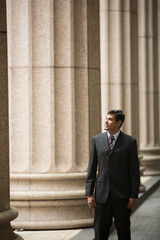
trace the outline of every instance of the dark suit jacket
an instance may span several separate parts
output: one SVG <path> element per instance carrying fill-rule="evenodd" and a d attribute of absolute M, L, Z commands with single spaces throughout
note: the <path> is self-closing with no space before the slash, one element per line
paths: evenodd
<path fill-rule="evenodd" d="M 136 139 L 132 137 L 121 132 L 120 133 L 111 152 L 108 143 L 108 137 L 106 132 L 101 134 L 97 135 L 92 138 L 92 146 L 89 165 L 88 168 L 88 173 L 86 183 L 86 195 L 93 195 L 95 188 L 95 198 L 97 203 L 105 203 L 109 195 L 114 201 L 118 201 L 123 199 L 134 198 L 138 198 L 138 196 L 140 181 L 139 162 L 137 150 L 137 146 Z M 98 170 L 98 177 L 97 174 L 97 168 Z"/>

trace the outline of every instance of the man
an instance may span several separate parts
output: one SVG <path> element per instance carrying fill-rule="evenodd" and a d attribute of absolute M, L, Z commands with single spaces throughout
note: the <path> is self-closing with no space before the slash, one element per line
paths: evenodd
<path fill-rule="evenodd" d="M 107 240 L 109 236 L 109 233 L 112 222 L 112 218 L 114 217 L 116 227 L 119 240 L 131 240 L 130 227 L 130 218 L 131 210 L 135 205 L 139 190 L 140 180 L 139 164 L 136 139 L 121 132 L 120 129 L 124 121 L 125 117 L 124 113 L 120 110 L 112 110 L 108 112 L 105 123 L 104 128 L 107 132 L 97 135 L 92 138 L 92 146 L 89 165 L 88 168 L 88 173 L 86 183 L 86 194 L 88 197 L 88 204 L 90 208 L 95 208 L 94 226 L 95 236 L 95 240 Z M 98 169 L 98 175 L 96 174 Z M 93 194 L 95 188 L 95 194 Z"/>

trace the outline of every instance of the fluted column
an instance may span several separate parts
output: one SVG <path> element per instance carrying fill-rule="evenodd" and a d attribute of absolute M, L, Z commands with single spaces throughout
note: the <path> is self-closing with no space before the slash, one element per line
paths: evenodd
<path fill-rule="evenodd" d="M 7 240 L 23 239 L 14 233 L 11 227 L 10 222 L 17 217 L 18 213 L 16 209 L 10 207 L 10 195 L 9 190 L 10 192 L 9 177 L 9 134 L 8 111 L 8 77 L 7 54 L 7 33 L 6 12 L 6 1 L 0 1 L 0 20 L 1 18 L 0 25 L 0 239 Z"/>
<path fill-rule="evenodd" d="M 9 24 L 9 44 L 10 48 L 9 55 L 10 91 L 10 128 L 11 172 L 11 194 L 12 204 L 19 209 L 19 217 L 13 223 L 13 227 L 22 227 L 26 229 L 43 229 L 68 228 L 88 226 L 93 223 L 93 214 L 88 208 L 84 190 L 86 174 L 89 158 L 89 149 L 91 137 L 100 132 L 101 113 L 100 106 L 100 95 L 99 18 L 99 0 L 83 0 L 79 1 L 61 0 L 48 1 L 32 0 L 19 0 L 13 1 L 9 0 L 8 8 L 9 14 L 8 18 Z"/>
<path fill-rule="evenodd" d="M 102 0 L 101 3 L 101 65 L 102 72 L 101 75 L 102 82 L 101 86 L 102 94 L 102 123 L 104 122 L 106 113 L 108 109 L 112 109 L 114 108 L 119 109 L 123 109 L 126 115 L 126 118 L 124 126 L 124 130 L 130 134 L 134 135 L 138 140 L 138 128 L 139 124 L 138 117 L 138 89 L 137 66 L 137 0 L 132 1 L 128 0 L 122 1 L 120 0 L 116 1 L 106 0 Z"/>
<path fill-rule="evenodd" d="M 100 10 L 101 28 L 101 81 L 102 123 L 102 131 L 107 111 L 110 109 L 123 109 L 126 116 L 126 119 L 123 127 L 123 131 L 133 136 L 137 139 L 139 144 L 139 110 L 138 79 L 138 65 L 137 63 L 138 59 L 137 50 L 138 45 L 137 32 L 137 0 L 119 0 L 115 1 L 109 0 L 101 0 Z M 144 186 L 141 185 L 140 191 L 144 191 Z M 142 174 L 144 169 L 141 167 L 140 169 Z"/>
<path fill-rule="evenodd" d="M 102 71 L 101 76 L 102 85 L 101 83 L 102 99 L 102 130 L 107 110 L 115 108 L 118 109 L 123 109 L 126 115 L 126 118 L 124 126 L 124 130 L 138 139 L 138 128 L 139 124 L 138 117 L 138 94 L 137 61 L 137 0 L 132 1 L 128 0 L 120 1 L 102 0 L 101 3 L 101 67 Z"/>
<path fill-rule="evenodd" d="M 138 3 L 138 49 L 139 79 L 139 91 L 140 123 L 140 150 L 143 156 L 142 164 L 145 166 L 146 170 L 144 173 L 146 175 L 153 175 L 160 174 L 160 151 L 159 120 L 159 91 L 158 68 L 158 0 L 153 1 L 151 0 L 146 1 L 144 0 L 139 0 Z"/>

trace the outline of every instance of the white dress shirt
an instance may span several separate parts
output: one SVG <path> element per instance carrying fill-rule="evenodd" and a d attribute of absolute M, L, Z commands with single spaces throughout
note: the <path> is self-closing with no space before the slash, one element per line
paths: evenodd
<path fill-rule="evenodd" d="M 114 136 L 113 144 L 113 148 L 114 146 L 116 141 L 120 133 L 120 129 L 118 132 L 111 136 Z M 108 138 L 109 138 L 111 134 L 107 131 Z"/>

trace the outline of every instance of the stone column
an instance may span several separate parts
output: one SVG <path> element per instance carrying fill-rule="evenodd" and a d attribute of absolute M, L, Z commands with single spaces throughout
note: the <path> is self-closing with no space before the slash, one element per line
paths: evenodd
<path fill-rule="evenodd" d="M 139 111 L 138 105 L 139 101 L 138 88 L 138 67 L 137 63 L 138 59 L 137 50 L 138 45 L 137 32 L 137 0 L 101 0 L 100 10 L 101 28 L 101 83 L 102 121 L 102 132 L 106 115 L 106 114 L 109 109 L 123 109 L 126 116 L 126 119 L 123 128 L 124 132 L 133 136 L 137 139 L 139 145 Z M 141 191 L 144 191 L 144 186 L 141 185 Z M 141 174 L 144 170 L 141 166 Z"/>
<path fill-rule="evenodd" d="M 160 152 L 159 119 L 159 90 L 158 67 L 158 0 L 153 1 L 151 0 L 146 1 L 144 0 L 139 0 L 138 3 L 138 53 L 139 75 L 139 89 L 140 125 L 140 151 L 143 156 L 142 164 L 145 166 L 146 170 L 144 173 L 146 175 L 155 175 L 160 174 Z"/>
<path fill-rule="evenodd" d="M 9 24 L 9 43 L 10 49 L 9 53 L 10 95 L 10 128 L 11 172 L 11 193 L 12 205 L 19 209 L 19 216 L 12 226 L 28 229 L 43 229 L 70 228 L 88 226 L 93 225 L 93 216 L 87 205 L 85 194 L 85 181 L 89 158 L 89 148 L 91 137 L 101 131 L 100 88 L 99 23 L 99 0 L 78 1 L 62 0 L 46 1 L 36 0 L 32 1 L 20 0 L 13 1 L 9 0 L 8 8 L 9 14 L 8 18 Z"/>
<path fill-rule="evenodd" d="M 117 109 L 121 109 L 121 107 L 126 114 L 126 118 L 125 123 L 123 128 L 127 133 L 132 135 L 139 139 L 138 132 L 139 121 L 138 120 L 138 99 L 137 56 L 137 1 L 123 0 L 114 1 L 108 0 L 101 0 L 101 67 L 102 71 L 101 75 L 102 107 L 102 130 L 107 110 L 116 108 Z"/>
<path fill-rule="evenodd" d="M 158 86 L 159 84 L 158 88 L 159 92 L 158 96 L 159 100 L 159 113 L 160 111 L 160 0 L 158 0 Z M 159 128 L 159 139 L 160 137 L 160 126 Z M 159 119 L 159 127 L 160 125 L 160 117 Z"/>
<path fill-rule="evenodd" d="M 10 192 L 9 179 L 9 134 L 8 111 L 8 76 L 7 71 L 8 73 L 7 62 L 7 34 L 6 11 L 6 1 L 1 1 L 0 4 L 0 239 L 7 240 L 23 239 L 14 233 L 11 227 L 10 222 L 17 217 L 18 213 L 16 209 L 10 207 L 10 195 L 9 190 Z"/>

